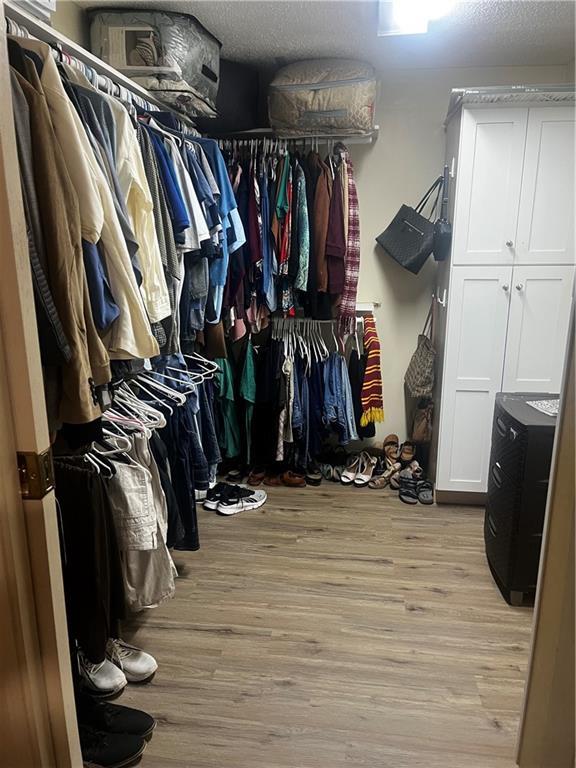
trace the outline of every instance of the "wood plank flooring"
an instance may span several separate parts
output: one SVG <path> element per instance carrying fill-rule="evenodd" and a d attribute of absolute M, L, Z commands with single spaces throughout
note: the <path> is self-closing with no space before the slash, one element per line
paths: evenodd
<path fill-rule="evenodd" d="M 119 703 L 141 707 L 157 717 L 159 725 L 142 761 L 143 768 L 511 768 L 530 640 L 531 610 L 507 607 L 493 583 L 484 558 L 481 508 L 406 506 L 392 492 L 351 489 L 326 483 L 315 489 L 272 489 L 265 507 L 228 518 L 199 509 L 201 551 L 174 554 L 180 575 L 175 599 L 147 613 L 126 628 L 125 636 L 155 655 L 161 665 L 153 683 L 144 687 L 129 686 Z"/>

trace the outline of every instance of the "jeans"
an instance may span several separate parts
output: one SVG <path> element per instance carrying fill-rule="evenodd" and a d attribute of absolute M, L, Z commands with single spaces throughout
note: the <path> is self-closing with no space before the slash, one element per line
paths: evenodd
<path fill-rule="evenodd" d="M 347 369 L 344 358 L 340 355 L 333 353 L 324 364 L 324 399 L 323 418 L 325 424 L 334 426 L 338 434 L 340 443 L 344 445 L 358 438 L 356 430 L 351 388 Z"/>

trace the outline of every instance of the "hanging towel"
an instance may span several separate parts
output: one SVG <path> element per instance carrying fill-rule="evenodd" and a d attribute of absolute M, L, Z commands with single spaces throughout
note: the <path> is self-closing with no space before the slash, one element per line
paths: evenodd
<path fill-rule="evenodd" d="M 358 198 L 353 166 L 348 151 L 344 148 L 342 161 L 346 163 L 347 174 L 348 208 L 347 241 L 346 246 L 344 286 L 341 298 L 339 312 L 342 327 L 352 333 L 354 329 L 356 310 L 356 301 L 360 262 L 360 231 Z"/>
<path fill-rule="evenodd" d="M 380 366 L 380 343 L 376 330 L 375 319 L 371 314 L 364 318 L 364 334 L 363 343 L 364 349 L 367 353 L 367 359 L 361 396 L 362 408 L 361 426 L 365 427 L 369 423 L 383 422 L 384 418 L 381 371 Z"/>

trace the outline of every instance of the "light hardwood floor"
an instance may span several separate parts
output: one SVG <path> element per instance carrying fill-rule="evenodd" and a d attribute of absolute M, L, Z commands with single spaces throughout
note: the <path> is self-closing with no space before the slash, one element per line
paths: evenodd
<path fill-rule="evenodd" d="M 319 488 L 271 490 L 266 506 L 228 519 L 199 509 L 201 551 L 174 554 L 180 575 L 175 598 L 127 627 L 125 635 L 157 656 L 160 667 L 152 685 L 128 688 L 119 703 L 145 708 L 158 719 L 158 727 L 143 759 L 144 768 L 511 768 L 529 649 L 531 610 L 507 607 L 493 583 L 484 558 L 481 508 L 406 506 L 390 492 L 350 489 L 325 483 Z"/>

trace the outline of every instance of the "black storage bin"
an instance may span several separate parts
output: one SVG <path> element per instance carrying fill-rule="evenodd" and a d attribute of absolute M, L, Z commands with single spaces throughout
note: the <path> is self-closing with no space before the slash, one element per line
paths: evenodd
<path fill-rule="evenodd" d="M 528 400 L 554 399 L 548 394 L 512 394 L 498 393 L 496 397 L 493 423 L 492 442 L 484 531 L 487 560 L 496 583 L 507 602 L 514 605 L 532 602 L 535 595 L 556 420 L 527 404 Z"/>

